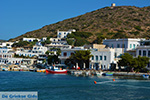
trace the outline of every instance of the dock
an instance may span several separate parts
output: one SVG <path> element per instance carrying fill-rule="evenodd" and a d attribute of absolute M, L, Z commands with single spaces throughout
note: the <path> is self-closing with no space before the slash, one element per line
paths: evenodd
<path fill-rule="evenodd" d="M 103 74 L 104 73 L 113 73 L 113 76 L 126 76 L 137 77 L 141 77 L 144 75 L 142 74 L 149 75 L 149 73 L 143 73 L 129 72 L 121 72 L 113 71 L 109 71 L 95 70 L 68 70 L 68 74 L 74 75 L 77 76 L 89 76 L 94 75 L 95 76 L 99 75 L 99 73 Z"/>

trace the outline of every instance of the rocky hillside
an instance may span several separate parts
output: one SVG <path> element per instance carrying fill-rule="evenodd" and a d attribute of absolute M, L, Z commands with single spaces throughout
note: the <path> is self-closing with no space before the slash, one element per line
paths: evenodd
<path fill-rule="evenodd" d="M 150 38 L 150 7 L 146 7 L 142 8 L 131 6 L 116 6 L 118 7 L 110 8 L 112 7 L 107 7 L 90 12 L 76 17 L 61 21 L 57 23 L 45 26 L 40 29 L 34 31 L 28 32 L 20 36 L 10 40 L 13 40 L 11 41 L 22 39 L 20 38 L 27 37 L 34 37 L 41 38 L 47 36 L 56 37 L 56 32 L 58 29 L 61 30 L 75 29 L 79 32 L 90 32 L 93 34 L 92 36 L 87 38 L 88 41 L 92 43 L 98 39 L 99 39 L 98 36 L 105 38 L 117 38 L 136 37 L 143 37 Z"/>

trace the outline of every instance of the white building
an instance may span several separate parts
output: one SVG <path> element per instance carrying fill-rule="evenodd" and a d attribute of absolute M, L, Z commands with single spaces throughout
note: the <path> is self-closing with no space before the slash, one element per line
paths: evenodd
<path fill-rule="evenodd" d="M 65 60 L 69 58 L 71 55 L 75 53 L 75 51 L 83 50 L 87 50 L 86 49 L 80 48 L 75 48 L 71 49 L 61 49 L 61 55 L 57 57 L 61 60 L 61 64 L 65 64 Z"/>
<path fill-rule="evenodd" d="M 0 47 L 4 48 L 3 47 L 11 48 L 14 42 L 0 42 Z"/>
<path fill-rule="evenodd" d="M 47 40 L 47 37 L 43 37 L 40 41 L 43 42 Z"/>
<path fill-rule="evenodd" d="M 136 49 L 136 57 L 140 56 L 144 57 L 143 56 L 149 57 L 150 59 L 150 44 L 147 45 L 148 44 L 144 45 L 146 44 L 141 44 L 141 46 L 138 46 Z M 147 70 L 148 68 L 150 71 L 150 61 L 147 66 Z M 148 43 L 149 42 L 150 43 L 150 40 L 146 40 L 148 41 L 144 41 Z"/>
<path fill-rule="evenodd" d="M 34 64 L 35 60 L 36 62 L 36 59 L 32 59 L 18 58 L 0 58 L 0 64 L 16 64 L 16 63 L 20 65 L 23 64 L 27 65 L 31 65 Z"/>
<path fill-rule="evenodd" d="M 146 39 L 139 39 L 131 38 L 127 38 L 125 39 L 107 39 L 103 40 L 103 44 L 107 46 L 105 47 L 116 48 L 123 48 L 125 52 L 129 50 L 133 50 L 137 48 L 136 47 L 140 45 L 140 41 L 144 40 Z"/>
<path fill-rule="evenodd" d="M 59 38 L 50 38 L 51 43 L 49 44 L 52 45 L 67 45 L 67 41 L 65 39 Z"/>
<path fill-rule="evenodd" d="M 45 54 L 46 50 L 47 52 L 47 47 L 41 46 L 33 46 L 32 50 L 25 50 L 21 49 L 21 51 L 19 48 L 17 52 L 16 50 L 16 54 L 20 55 L 19 56 L 23 55 L 24 56 L 30 56 L 28 57 L 39 56 L 41 54 Z"/>
<path fill-rule="evenodd" d="M 94 68 L 96 69 L 101 68 L 102 70 L 106 70 L 110 69 L 111 63 L 116 63 L 115 60 L 115 55 L 114 57 L 115 51 L 115 49 L 109 48 L 105 48 L 101 49 L 93 49 L 91 50 L 91 54 L 94 56 L 90 58 L 89 68 L 90 66 L 90 68 Z M 82 47 L 78 48 L 68 49 L 62 49 L 61 52 L 61 56 L 57 57 L 61 60 L 61 64 L 65 64 L 65 60 L 71 56 L 71 55 L 75 53 L 75 51 L 84 50 L 88 50 L 86 49 L 85 49 Z"/>
<path fill-rule="evenodd" d="M 40 64 L 44 63 L 44 59 L 46 62 L 47 56 L 46 54 L 41 54 L 38 56 L 37 63 L 42 63 Z"/>
<path fill-rule="evenodd" d="M 67 31 L 59 31 L 58 29 L 57 34 L 57 38 L 66 38 L 68 34 L 72 34 L 70 33 L 75 32 L 77 31 L 75 29 L 71 29 Z"/>
<path fill-rule="evenodd" d="M 96 50 L 92 50 L 91 53 L 93 55 L 91 59 L 89 60 L 91 60 L 90 64 L 90 68 L 99 69 L 99 68 L 103 70 L 109 70 L 111 66 L 111 63 L 114 63 L 114 57 L 115 49 L 109 48 L 103 48 L 105 49 Z"/>
<path fill-rule="evenodd" d="M 35 40 L 40 41 L 40 39 L 36 38 L 24 38 L 21 40 L 25 41 L 32 42 Z"/>

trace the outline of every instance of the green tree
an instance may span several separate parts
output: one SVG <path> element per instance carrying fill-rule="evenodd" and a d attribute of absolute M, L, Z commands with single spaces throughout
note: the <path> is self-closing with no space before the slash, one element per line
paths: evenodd
<path fill-rule="evenodd" d="M 121 66 L 126 66 L 127 67 L 127 71 L 132 71 L 130 70 L 134 68 L 135 71 L 138 72 L 144 69 L 149 62 L 149 58 L 144 56 L 145 57 L 138 56 L 137 58 L 133 58 L 133 56 L 127 53 L 125 53 L 121 56 L 121 60 L 119 60 L 118 65 Z"/>
<path fill-rule="evenodd" d="M 142 56 L 137 56 L 139 57 L 135 58 L 136 62 L 135 65 L 137 65 L 133 67 L 135 67 L 135 71 L 138 72 L 145 68 L 149 62 L 149 58 L 145 56 L 141 57 Z"/>
<path fill-rule="evenodd" d="M 72 61 L 73 64 L 78 63 L 80 67 L 82 67 L 84 62 L 85 63 L 87 68 L 89 65 L 89 61 L 92 56 L 90 51 L 88 50 L 80 50 L 78 51 L 77 51 L 69 57 L 70 58 L 66 60 L 66 64 L 68 61 L 68 65 L 70 65 Z"/>
<path fill-rule="evenodd" d="M 128 70 L 128 71 L 132 71 L 131 70 L 133 66 L 132 67 L 133 63 L 132 64 L 133 60 L 133 56 L 128 53 L 123 53 L 125 54 L 121 55 L 121 60 L 119 60 L 118 65 L 121 66 L 126 66 Z"/>
<path fill-rule="evenodd" d="M 57 55 L 49 55 L 47 60 L 48 62 L 48 64 L 57 64 L 61 61 L 60 60 Z"/>
<path fill-rule="evenodd" d="M 52 42 L 49 40 L 45 40 L 47 41 L 41 42 L 42 45 L 49 44 Z"/>
<path fill-rule="evenodd" d="M 14 47 L 21 47 L 29 45 L 30 43 L 26 41 L 20 41 L 17 43 L 15 43 L 11 46 Z"/>

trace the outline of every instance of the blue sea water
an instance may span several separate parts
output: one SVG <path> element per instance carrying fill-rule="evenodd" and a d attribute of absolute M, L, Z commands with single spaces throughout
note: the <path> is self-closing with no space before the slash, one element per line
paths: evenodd
<path fill-rule="evenodd" d="M 81 77 L 77 77 L 69 75 L 63 75 L 49 74 L 33 72 L 0 72 L 0 91 L 37 91 L 38 93 L 38 100 L 150 100 L 150 80 L 145 80 L 127 79 L 115 77 Z M 94 84 L 94 81 L 97 81 L 97 84 Z M 112 81 L 113 78 L 117 81 Z"/>

